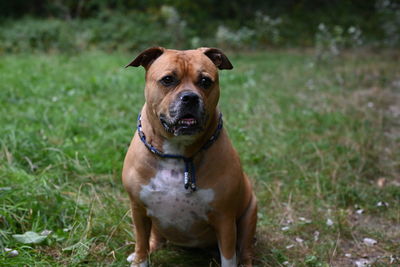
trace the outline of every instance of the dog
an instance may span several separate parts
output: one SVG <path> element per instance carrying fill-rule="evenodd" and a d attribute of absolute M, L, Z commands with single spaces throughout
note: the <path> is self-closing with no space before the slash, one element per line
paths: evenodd
<path fill-rule="evenodd" d="M 200 48 L 193 50 L 176 50 L 154 47 L 141 52 L 127 67 L 144 67 L 146 71 L 145 78 L 145 103 L 138 118 L 137 129 L 125 157 L 122 174 L 123 184 L 130 198 L 136 241 L 135 251 L 127 258 L 132 266 L 148 267 L 148 256 L 166 241 L 185 247 L 206 247 L 218 244 L 222 267 L 228 267 L 241 265 L 252 266 L 253 248 L 257 217 L 257 202 L 251 183 L 242 168 L 238 154 L 233 147 L 223 126 L 222 115 L 217 106 L 220 94 L 218 70 L 233 69 L 232 64 L 221 50 L 214 48 Z"/>

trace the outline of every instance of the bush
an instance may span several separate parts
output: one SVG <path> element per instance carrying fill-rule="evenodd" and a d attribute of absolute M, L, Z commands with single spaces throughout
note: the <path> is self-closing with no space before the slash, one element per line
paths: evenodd
<path fill-rule="evenodd" d="M 94 47 L 109 51 L 117 49 L 128 50 L 134 50 L 143 49 L 154 45 L 171 46 L 181 48 L 189 45 L 185 40 L 185 23 L 178 18 L 178 20 L 173 20 L 165 15 L 155 14 L 153 17 L 143 13 L 133 13 L 128 15 L 124 15 L 111 12 L 107 12 L 99 15 L 99 17 L 82 20 L 40 19 L 28 17 L 17 21 L 7 21 L 0 26 L 0 52 L 10 52 L 61 51 L 74 52 L 82 50 L 86 50 Z M 178 35 L 176 31 L 176 23 L 181 24 Z"/>
<path fill-rule="evenodd" d="M 56 49 L 61 50 L 68 49 L 74 46 L 74 30 L 73 26 L 77 23 L 70 23 L 59 20 L 42 20 L 27 18 L 17 21 L 10 21 L 2 25 L 0 32 L 0 51 L 5 52 L 19 52 L 26 51 L 30 52 L 32 51 L 43 50 L 47 51 Z"/>
<path fill-rule="evenodd" d="M 57 51 L 73 52 L 95 48 L 99 48 L 106 51 L 121 50 L 139 50 L 156 45 L 177 48 L 186 48 L 204 46 L 215 46 L 232 49 L 246 49 L 263 48 L 271 46 L 316 46 L 318 58 L 325 59 L 339 54 L 341 49 L 360 44 L 361 39 L 365 45 L 397 47 L 400 43 L 400 5 L 391 0 L 380 0 L 368 8 L 367 13 L 371 15 L 371 19 L 367 21 L 360 14 L 353 16 L 352 9 L 339 10 L 343 13 L 339 20 L 334 20 L 328 15 L 327 10 L 321 7 L 315 14 L 300 12 L 285 13 L 272 10 L 267 14 L 261 9 L 252 11 L 253 16 L 240 19 L 240 17 L 225 18 L 201 16 L 196 13 L 196 19 L 192 18 L 185 12 L 183 6 L 179 9 L 172 6 L 164 5 L 142 10 L 138 8 L 125 11 L 118 9 L 99 8 L 95 16 L 72 16 L 41 18 L 26 17 L 19 20 L 7 20 L 0 23 L 0 53 L 10 52 Z"/>
<path fill-rule="evenodd" d="M 315 35 L 315 41 L 316 55 L 318 60 L 328 61 L 335 57 L 339 55 L 344 48 L 353 48 L 361 46 L 363 44 L 362 33 L 359 27 L 355 26 L 350 26 L 347 30 L 342 27 L 338 25 L 334 26 L 332 29 L 328 28 L 325 24 L 321 23 L 318 27 L 317 31 Z"/>

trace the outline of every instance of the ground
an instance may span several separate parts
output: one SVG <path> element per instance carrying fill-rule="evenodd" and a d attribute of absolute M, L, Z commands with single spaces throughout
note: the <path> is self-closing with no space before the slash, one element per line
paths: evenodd
<path fill-rule="evenodd" d="M 341 55 L 318 62 L 312 51 L 285 50 L 251 53 L 227 52 L 234 66 L 233 71 L 221 71 L 221 107 L 228 132 L 241 157 L 245 170 L 252 179 L 259 203 L 255 266 L 358 266 L 366 262 L 374 266 L 399 265 L 400 237 L 400 81 L 399 53 L 394 51 L 348 51 Z M 128 255 L 132 252 L 135 240 L 131 226 L 128 198 L 122 187 L 120 176 L 123 158 L 135 127 L 137 114 L 143 102 L 144 73 L 143 69 L 123 68 L 135 55 L 94 51 L 77 54 L 25 54 L 1 55 L 0 63 L 0 265 L 5 266 L 87 266 L 124 266 Z M 151 266 L 218 266 L 218 256 L 215 250 L 184 249 L 169 245 L 151 256 Z M 44 229 L 52 232 L 39 244 L 24 244 L 12 236 L 30 231 L 40 234 Z M 13 257 L 5 248 L 16 250 L 19 254 Z M 365 242 L 366 237 L 378 242 Z"/>

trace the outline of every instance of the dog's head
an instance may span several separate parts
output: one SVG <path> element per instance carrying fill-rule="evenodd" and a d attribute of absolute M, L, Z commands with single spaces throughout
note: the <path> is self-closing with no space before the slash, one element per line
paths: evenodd
<path fill-rule="evenodd" d="M 172 50 L 159 47 L 154 47 L 144 51 L 135 58 L 132 62 L 127 65 L 136 67 L 143 66 L 146 70 L 146 83 L 145 92 L 146 104 L 152 114 L 157 117 L 165 131 L 176 136 L 185 135 L 194 135 L 206 128 L 209 118 L 214 115 L 219 97 L 219 86 L 218 69 L 232 69 L 233 67 L 229 60 L 221 50 L 214 48 L 201 48 L 194 50 Z"/>

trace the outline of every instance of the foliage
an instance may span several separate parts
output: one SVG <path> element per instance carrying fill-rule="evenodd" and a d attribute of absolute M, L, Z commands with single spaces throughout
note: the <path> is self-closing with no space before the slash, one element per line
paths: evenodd
<path fill-rule="evenodd" d="M 378 47 L 386 46 L 397 47 L 400 43 L 400 5 L 392 0 L 367 0 L 361 4 L 351 1 L 320 1 L 304 0 L 291 3 L 272 1 L 229 1 L 225 0 L 216 2 L 212 0 L 192 1 L 127 1 L 123 0 L 55 1 L 17 1 L 0 3 L 0 13 L 9 11 L 0 22 L 0 52 L 41 51 L 67 51 L 74 52 L 94 48 L 99 48 L 109 51 L 117 49 L 126 50 L 136 50 L 155 45 L 160 45 L 177 48 L 186 48 L 202 46 L 218 46 L 223 48 L 252 50 L 268 47 L 316 46 L 319 50 L 323 42 L 324 50 L 341 49 L 352 46 L 352 42 L 343 41 L 338 39 L 354 37 L 361 32 L 363 45 Z M 320 28 L 324 25 L 325 32 Z"/>
<path fill-rule="evenodd" d="M 318 60 L 330 60 L 340 54 L 344 48 L 348 47 L 355 48 L 360 47 L 363 43 L 361 30 L 359 28 L 352 26 L 345 30 L 340 26 L 336 25 L 330 31 L 325 25 L 321 23 L 318 27 L 315 39 L 316 49 L 316 55 Z"/>
<path fill-rule="evenodd" d="M 282 19 L 280 17 L 274 18 L 269 17 L 271 16 L 266 15 L 259 11 L 255 13 L 255 19 L 254 28 L 257 35 L 256 39 L 259 43 L 263 44 L 276 45 L 281 43 L 281 31 L 280 27 L 282 23 Z"/>
<path fill-rule="evenodd" d="M 7 21 L 0 29 L 0 52 L 59 51 L 66 51 L 72 52 L 90 49 L 95 47 L 110 51 L 115 49 L 130 50 L 144 49 L 152 45 L 175 45 L 179 47 L 178 39 L 172 33 L 175 29 L 175 25 L 170 25 L 168 19 L 165 23 L 162 18 L 156 17 L 150 17 L 145 14 L 140 13 L 123 16 L 119 14 L 107 13 L 102 13 L 97 18 L 82 20 L 75 20 L 65 21 L 58 19 L 37 19 L 27 18 L 16 21 Z M 184 33 L 184 27 L 181 31 L 182 36 Z M 167 31 L 163 28 L 167 26 Z"/>
<path fill-rule="evenodd" d="M 252 179 L 259 202 L 258 226 L 255 265 L 260 266 L 352 266 L 355 260 L 368 256 L 382 266 L 388 266 L 392 255 L 398 252 L 400 199 L 399 174 L 400 162 L 398 117 L 400 100 L 397 54 L 386 52 L 379 54 L 361 52 L 343 53 L 330 63 L 316 62 L 313 53 L 292 50 L 257 53 L 227 53 L 236 69 L 221 72 L 221 108 L 229 134 L 241 157 L 245 170 Z M 140 69 L 123 69 L 134 54 L 93 51 L 88 53 L 66 54 L 7 54 L 0 57 L 0 176 L 0 266 L 123 266 L 134 245 L 134 237 L 131 227 L 128 196 L 122 187 L 120 176 L 123 158 L 135 128 L 137 113 L 143 103 L 144 71 Z M 187 250 L 170 245 L 151 256 L 151 264 L 157 266 L 216 266 L 213 251 Z M 50 234 L 39 244 L 21 244 L 11 236 L 30 231 L 41 234 L 45 229 Z M 361 242 L 366 237 L 378 240 L 377 246 L 369 247 Z M 20 254 L 13 257 L 2 248 L 16 250 Z M 383 201 L 388 205 L 376 206 Z"/>
<path fill-rule="evenodd" d="M 390 46 L 394 46 L 399 45 L 400 41 L 400 4 L 395 1 L 384 0 L 380 0 L 376 2 L 376 8 L 379 15 L 380 15 L 382 28 L 384 33 L 383 39 L 386 45 Z"/>
<path fill-rule="evenodd" d="M 227 28 L 227 27 L 220 25 L 217 30 L 215 38 L 216 42 L 219 47 L 232 48 L 238 49 L 243 48 L 241 49 L 248 47 L 251 43 L 254 38 L 255 33 L 256 32 L 246 27 L 243 27 L 234 32 Z"/>

